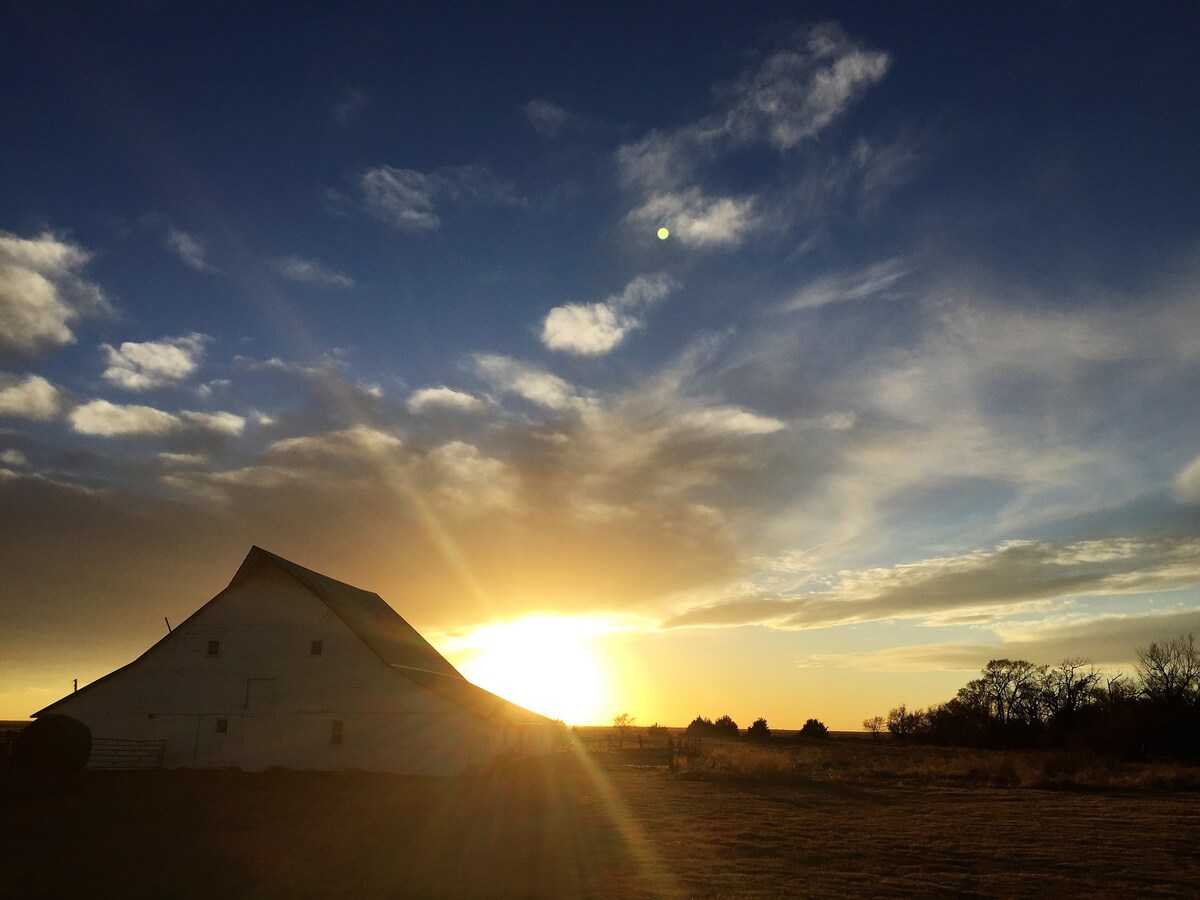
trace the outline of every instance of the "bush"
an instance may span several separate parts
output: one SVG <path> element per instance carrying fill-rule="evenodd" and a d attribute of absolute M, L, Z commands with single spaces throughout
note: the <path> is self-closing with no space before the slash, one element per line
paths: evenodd
<path fill-rule="evenodd" d="M 714 736 L 725 737 L 737 737 L 741 732 L 736 722 L 730 716 L 726 715 L 721 717 L 714 722 L 712 727 Z"/>
<path fill-rule="evenodd" d="M 764 739 L 769 738 L 771 731 L 765 718 L 757 718 L 747 731 L 747 737 L 754 739 Z"/>
<path fill-rule="evenodd" d="M 829 733 L 827 726 L 815 718 L 809 718 L 804 724 L 799 733 L 802 737 L 823 738 L 827 738 Z"/>

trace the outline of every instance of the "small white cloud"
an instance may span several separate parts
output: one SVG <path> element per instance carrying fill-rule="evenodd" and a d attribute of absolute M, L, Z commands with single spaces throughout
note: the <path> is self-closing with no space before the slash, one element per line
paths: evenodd
<path fill-rule="evenodd" d="M 518 395 L 531 402 L 552 409 L 563 410 L 587 405 L 587 401 L 576 393 L 567 381 L 551 373 L 501 355 L 481 355 L 474 357 L 476 373 L 501 390 Z"/>
<path fill-rule="evenodd" d="M 228 435 L 237 435 L 243 431 L 245 418 L 226 412 L 209 413 L 184 411 L 177 415 L 145 405 L 123 405 L 97 399 L 76 407 L 67 415 L 76 433 L 107 437 L 130 435 L 160 435 L 178 431 L 189 425 Z"/>
<path fill-rule="evenodd" d="M 191 375 L 200 365 L 207 336 L 194 333 L 190 335 L 143 342 L 123 342 L 118 349 L 106 344 L 102 345 L 108 366 L 102 376 L 114 386 L 131 391 L 141 391 L 175 384 Z"/>
<path fill-rule="evenodd" d="M 28 465 L 28 460 L 24 453 L 16 449 L 6 449 L 0 453 L 0 462 L 8 466 L 19 467 L 24 467 Z"/>
<path fill-rule="evenodd" d="M 613 295 L 603 301 L 590 304 L 567 304 L 550 310 L 543 322 L 541 339 L 546 348 L 587 356 L 601 355 L 610 351 L 620 344 L 628 333 L 642 325 L 641 312 L 667 295 L 678 286 L 678 282 L 664 274 L 658 273 L 649 275 L 639 275 L 628 284 L 621 294 Z"/>
<path fill-rule="evenodd" d="M 230 435 L 239 435 L 243 432 L 246 421 L 244 417 L 232 413 L 220 411 L 211 413 L 188 411 L 184 411 L 180 414 L 182 419 L 208 430 Z"/>
<path fill-rule="evenodd" d="M 443 409 L 473 413 L 482 411 L 486 408 L 483 402 L 471 394 L 443 387 L 425 388 L 413 392 L 406 404 L 410 413 L 418 414 L 434 409 Z"/>
<path fill-rule="evenodd" d="M 74 342 L 76 338 L 70 326 L 75 320 L 88 315 L 111 313 L 111 309 L 100 287 L 82 279 L 78 273 L 91 256 L 80 247 L 46 233 L 30 240 L 0 231 L 0 351 L 7 350 L 24 355 L 31 355 Z"/>
<path fill-rule="evenodd" d="M 557 137 L 568 129 L 580 127 L 581 123 L 580 119 L 559 106 L 546 100 L 535 98 L 526 103 L 523 109 L 526 117 L 537 134 L 542 137 L 552 139 Z"/>
<path fill-rule="evenodd" d="M 514 204 L 519 202 L 511 186 L 497 179 L 486 167 L 475 165 L 442 168 L 430 173 L 382 165 L 363 171 L 358 181 L 365 209 L 379 218 L 407 231 L 428 231 L 437 229 L 442 222 L 435 208 L 435 200 L 443 200 L 462 206 L 485 204 Z"/>
<path fill-rule="evenodd" d="M 216 271 L 207 261 L 207 249 L 203 243 L 188 233 L 178 229 L 170 228 L 164 236 L 164 242 L 167 247 L 177 254 L 186 265 L 194 270 L 203 272 Z"/>
<path fill-rule="evenodd" d="M 95 400 L 72 409 L 68 416 L 76 433 L 108 437 L 137 434 L 164 434 L 178 429 L 182 423 L 177 416 L 151 407 L 140 405 L 117 405 L 104 400 Z"/>
<path fill-rule="evenodd" d="M 714 407 L 690 411 L 683 414 L 680 421 L 687 427 L 712 433 L 742 435 L 756 435 L 774 433 L 786 427 L 784 422 L 774 417 L 763 416 L 737 407 Z"/>
<path fill-rule="evenodd" d="M 762 224 L 762 218 L 756 214 L 756 201 L 754 197 L 707 197 L 695 186 L 682 191 L 653 194 L 640 206 L 630 212 L 626 218 L 634 227 L 650 232 L 664 225 L 669 228 L 673 240 L 677 240 L 686 246 L 704 249 L 735 249 L 743 243 L 748 235 Z"/>
<path fill-rule="evenodd" d="M 6 416 L 44 421 L 56 418 L 61 410 L 62 402 L 59 389 L 41 376 L 29 375 L 22 380 L 0 372 L 0 416 Z"/>
<path fill-rule="evenodd" d="M 1200 458 L 1199 456 L 1179 472 L 1172 483 L 1173 492 L 1178 499 L 1187 503 L 1200 503 Z"/>
<path fill-rule="evenodd" d="M 355 283 L 352 278 L 340 272 L 330 269 L 316 260 L 307 260 L 294 255 L 273 260 L 272 265 L 281 276 L 291 281 L 316 286 L 346 288 L 353 287 Z"/>

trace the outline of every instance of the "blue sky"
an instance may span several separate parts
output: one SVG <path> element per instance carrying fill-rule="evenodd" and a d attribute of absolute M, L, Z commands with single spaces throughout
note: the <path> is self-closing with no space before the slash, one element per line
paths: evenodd
<path fill-rule="evenodd" d="M 549 6 L 340 4 L 318 12 L 206 4 L 49 4 L 3 13 L 0 30 L 0 510 L 0 715 L 19 716 L 126 661 L 222 586 L 251 542 L 382 594 L 421 630 L 453 642 L 481 625 L 537 614 L 586 617 L 614 668 L 613 708 L 668 722 L 722 712 L 787 725 L 816 714 L 842 728 L 899 703 L 934 703 L 994 655 L 1053 662 L 1073 654 L 1128 672 L 1135 645 L 1200 627 L 1200 221 L 1195 50 L 1200 14 L 1186 5 L 932 4 L 639 4 L 584 11 Z M 694 669 L 691 687 L 645 673 L 647 658 Z"/>

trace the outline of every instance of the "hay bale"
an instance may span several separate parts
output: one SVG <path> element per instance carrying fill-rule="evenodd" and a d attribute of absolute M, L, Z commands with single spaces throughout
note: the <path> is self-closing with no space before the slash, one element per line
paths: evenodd
<path fill-rule="evenodd" d="M 34 774 L 51 775 L 66 774 L 81 771 L 86 765 L 91 750 L 91 732 L 87 725 L 71 717 L 59 715 L 44 715 L 37 719 L 22 731 L 13 747 L 12 765 L 15 771 Z"/>

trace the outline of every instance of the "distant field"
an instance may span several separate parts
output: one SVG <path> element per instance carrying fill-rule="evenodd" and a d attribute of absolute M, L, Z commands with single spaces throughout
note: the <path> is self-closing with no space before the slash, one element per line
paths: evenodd
<path fill-rule="evenodd" d="M 1046 790 L 883 774 L 852 776 L 853 765 L 831 779 L 802 767 L 750 776 L 697 763 L 691 772 L 673 775 L 660 768 L 602 767 L 565 754 L 545 764 L 526 763 L 447 780 L 369 774 L 172 772 L 86 775 L 66 785 L 5 781 L 0 809 L 0 892 L 7 896 L 238 897 L 332 896 L 779 897 L 806 895 L 1200 896 L 1200 795 L 1190 791 Z"/>

